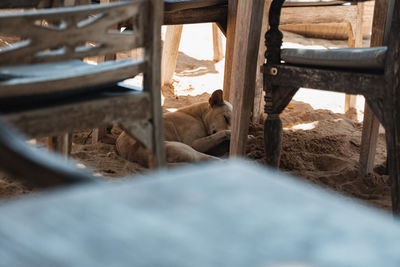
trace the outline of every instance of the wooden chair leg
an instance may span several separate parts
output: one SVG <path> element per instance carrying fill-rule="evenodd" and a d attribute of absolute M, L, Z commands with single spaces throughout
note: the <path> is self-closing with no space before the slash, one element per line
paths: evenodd
<path fill-rule="evenodd" d="M 215 23 L 212 24 L 213 43 L 213 60 L 216 62 L 218 62 L 224 58 L 224 54 L 222 42 L 222 34 L 217 24 Z"/>
<path fill-rule="evenodd" d="M 362 136 L 361 142 L 360 157 L 360 167 L 359 172 L 361 177 L 365 177 L 367 174 L 372 173 L 373 169 L 379 130 L 379 120 L 375 116 L 370 107 L 366 103 L 364 109 L 364 116 Z M 383 29 L 385 24 L 386 12 L 388 5 L 388 1 L 375 1 L 374 16 L 372 28 L 371 43 L 371 47 L 380 46 L 383 44 L 384 33 Z"/>
<path fill-rule="evenodd" d="M 104 138 L 107 132 L 107 127 L 103 126 L 98 127 L 100 128 L 93 129 L 92 136 L 92 144 L 95 144 L 102 141 Z"/>
<path fill-rule="evenodd" d="M 361 177 L 365 177 L 369 174 L 373 172 L 374 162 L 376 151 L 379 129 L 380 124 L 379 121 L 375 116 L 373 112 L 370 108 L 367 103 L 365 103 L 364 110 L 364 115 L 362 135 L 361 141 L 360 154 L 359 162 L 360 166 L 359 172 Z"/>
<path fill-rule="evenodd" d="M 239 0 L 237 8 L 237 16 L 240 20 L 236 25 L 235 47 L 233 59 L 231 83 L 233 102 L 232 101 L 233 109 L 232 132 L 230 146 L 230 155 L 242 155 L 246 152 L 245 148 L 247 140 L 249 122 L 254 100 L 254 92 L 257 67 L 257 63 L 264 6 L 264 1 L 257 1 Z"/>
<path fill-rule="evenodd" d="M 349 30 L 349 45 L 347 46 L 351 48 L 358 47 L 356 48 L 364 46 L 363 45 L 363 35 L 362 31 L 363 19 L 364 7 L 364 3 L 358 3 L 357 6 L 357 12 L 356 21 L 351 23 L 351 26 Z M 344 111 L 347 116 L 351 119 L 357 119 L 356 106 L 356 102 L 357 96 L 355 95 L 346 95 L 345 100 L 345 109 Z M 350 35 L 354 35 L 354 40 L 351 36 Z"/>
<path fill-rule="evenodd" d="M 227 25 L 226 38 L 225 61 L 224 73 L 223 94 L 224 100 L 232 102 L 231 95 L 231 89 L 232 63 L 234 51 L 235 34 L 237 17 L 236 14 L 237 10 L 238 0 L 228 0 L 228 10 Z"/>
<path fill-rule="evenodd" d="M 161 85 L 171 85 L 174 72 L 175 72 L 178 54 L 179 47 L 183 26 L 184 25 L 171 25 L 167 27 L 165 37 L 162 54 L 161 73 Z"/>
<path fill-rule="evenodd" d="M 282 123 L 279 114 L 268 114 L 267 118 L 264 124 L 264 141 L 266 157 L 266 164 L 277 169 L 279 166 L 281 152 L 282 140 Z"/>
<path fill-rule="evenodd" d="M 53 151 L 57 151 L 58 152 L 66 157 L 70 156 L 72 145 L 72 135 L 71 133 L 67 133 L 61 136 L 57 136 L 49 137 L 48 140 L 48 148 Z"/>

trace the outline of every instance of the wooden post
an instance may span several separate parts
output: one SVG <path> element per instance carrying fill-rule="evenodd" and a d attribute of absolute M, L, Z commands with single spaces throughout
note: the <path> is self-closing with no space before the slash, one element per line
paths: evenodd
<path fill-rule="evenodd" d="M 222 34 L 217 24 L 215 23 L 212 24 L 213 43 L 213 60 L 217 62 L 218 62 L 223 59 L 224 55 L 224 53 L 222 45 Z"/>
<path fill-rule="evenodd" d="M 236 22 L 237 18 L 236 14 L 237 10 L 238 0 L 229 0 L 228 3 L 227 27 L 226 37 L 225 62 L 224 73 L 224 77 L 223 90 L 224 100 L 232 102 L 230 94 L 232 70 L 232 63 L 234 51 L 235 34 Z"/>
<path fill-rule="evenodd" d="M 257 63 L 256 78 L 255 94 L 253 110 L 252 119 L 252 123 L 260 123 L 261 118 L 264 113 L 264 101 L 263 80 L 263 75 L 261 71 L 260 72 L 260 67 L 264 64 L 265 60 L 265 54 L 264 35 L 268 29 L 268 19 L 269 11 L 271 0 L 265 0 L 262 25 L 260 37 L 259 51 Z"/>
<path fill-rule="evenodd" d="M 357 14 L 355 23 L 351 25 L 352 31 L 354 31 L 354 43 L 351 41 L 349 41 L 349 47 L 362 47 L 363 43 L 363 33 L 362 31 L 363 25 L 364 3 L 360 2 L 361 3 L 357 3 Z M 357 95 L 346 95 L 345 98 L 345 110 L 344 110 L 347 116 L 351 119 L 357 119 L 356 104 Z"/>
<path fill-rule="evenodd" d="M 53 151 L 57 151 L 58 152 L 66 157 L 70 156 L 72 145 L 72 134 L 68 133 L 61 136 L 57 136 L 49 137 L 48 140 L 48 148 Z"/>
<path fill-rule="evenodd" d="M 72 135 L 71 133 L 67 133 L 61 136 L 56 136 L 48 137 L 47 142 L 48 140 L 48 148 L 51 150 L 56 151 L 60 153 L 66 157 L 68 157 L 71 152 L 72 144 Z M 75 0 L 65 0 L 64 2 L 64 6 L 74 6 L 75 4 Z"/>
<path fill-rule="evenodd" d="M 378 137 L 379 127 L 380 124 L 378 120 L 375 116 L 370 107 L 365 102 L 364 111 L 363 129 L 361 141 L 360 156 L 359 163 L 360 161 L 360 168 L 359 172 L 362 178 L 373 172 L 374 162 Z M 371 47 L 383 45 L 385 23 L 386 15 L 388 4 L 388 0 L 376 0 L 375 3 L 372 31 L 371 42 Z"/>
<path fill-rule="evenodd" d="M 92 143 L 94 144 L 98 142 L 103 140 L 105 135 L 107 131 L 106 126 L 99 126 L 99 128 L 94 129 L 92 135 Z M 114 54 L 110 55 L 102 56 L 97 57 L 97 63 L 99 63 L 110 60 L 114 60 L 116 59 L 116 55 Z M 112 2 L 116 2 L 120 0 L 100 0 L 100 4 L 104 4 Z"/>
<path fill-rule="evenodd" d="M 236 31 L 234 45 L 234 52 L 232 61 L 231 92 L 231 96 L 233 108 L 232 132 L 230 146 L 230 155 L 242 155 L 246 152 L 245 147 L 247 139 L 249 122 L 254 100 L 256 73 L 259 68 L 257 64 L 264 7 L 264 0 L 238 0 L 237 11 Z"/>
<path fill-rule="evenodd" d="M 150 0 L 153 7 L 153 12 L 151 12 L 149 21 L 152 23 L 149 26 L 153 33 L 151 36 L 147 36 L 146 41 L 151 42 L 151 48 L 145 51 L 145 57 L 148 61 L 146 72 L 144 76 L 144 88 L 148 88 L 150 93 L 152 109 L 152 143 L 153 145 L 152 150 L 155 157 L 155 161 L 151 162 L 160 167 L 166 164 L 165 160 L 166 156 L 164 146 L 164 136 L 162 112 L 161 101 L 161 28 L 163 21 L 163 0 Z"/>
<path fill-rule="evenodd" d="M 166 31 L 164 43 L 162 54 L 161 73 L 161 82 L 162 86 L 171 84 L 174 72 L 175 72 L 178 54 L 179 47 L 183 26 L 184 25 L 168 25 Z"/>

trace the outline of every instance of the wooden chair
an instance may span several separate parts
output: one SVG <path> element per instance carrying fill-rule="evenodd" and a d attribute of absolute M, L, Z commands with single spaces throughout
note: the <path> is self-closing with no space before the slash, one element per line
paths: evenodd
<path fill-rule="evenodd" d="M 161 0 L 134 0 L 104 5 L 92 5 L 62 8 L 45 9 L 2 13 L 0 17 L 0 35 L 20 36 L 21 41 L 0 50 L 0 116 L 30 137 L 55 136 L 78 130 L 94 128 L 101 125 L 118 124 L 136 139 L 153 152 L 155 165 L 163 165 L 165 161 L 161 107 L 160 84 L 160 34 L 163 8 Z M 142 46 L 145 51 L 144 58 L 139 60 L 116 60 L 93 65 L 80 61 L 84 58 L 128 51 Z M 121 81 L 143 73 L 143 88 L 134 88 Z M 121 32 L 112 28 L 120 22 L 128 19 L 133 20 L 134 30 Z"/>
<path fill-rule="evenodd" d="M 364 96 L 367 102 L 386 130 L 386 138 L 388 150 L 388 163 L 392 192 L 393 213 L 400 214 L 400 145 L 399 141 L 400 125 L 400 105 L 398 101 L 400 94 L 399 66 L 400 62 L 399 50 L 400 46 L 400 0 L 389 0 L 385 28 L 385 47 L 327 50 L 323 51 L 319 50 L 281 49 L 282 39 L 282 33 L 278 30 L 281 9 L 284 0 L 273 0 L 269 14 L 270 29 L 266 34 L 267 51 L 266 56 L 267 62 L 263 67 L 264 80 L 266 96 L 266 103 L 265 110 L 268 115 L 265 125 L 265 146 L 268 164 L 277 167 L 279 163 L 281 144 L 282 125 L 279 115 L 300 87 L 315 88 L 324 90 L 342 92 L 350 94 L 360 94 Z"/>

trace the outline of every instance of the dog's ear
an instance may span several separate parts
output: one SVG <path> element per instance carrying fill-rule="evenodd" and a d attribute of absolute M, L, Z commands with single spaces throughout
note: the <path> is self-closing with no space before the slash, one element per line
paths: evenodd
<path fill-rule="evenodd" d="M 211 107 L 220 106 L 224 104 L 223 96 L 223 92 L 220 88 L 219 90 L 214 91 L 209 99 L 209 103 Z"/>

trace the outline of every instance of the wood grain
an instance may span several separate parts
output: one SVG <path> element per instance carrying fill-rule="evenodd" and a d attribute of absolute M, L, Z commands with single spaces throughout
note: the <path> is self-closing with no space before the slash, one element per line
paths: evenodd
<path fill-rule="evenodd" d="M 80 6 L 69 9 L 50 9 L 35 11 L 29 11 L 13 13 L 7 13 L 0 15 L 0 33 L 7 35 L 15 35 L 16 33 L 26 39 L 9 47 L 0 51 L 0 65 L 6 65 L 51 62 L 69 59 L 80 59 L 88 57 L 108 54 L 143 46 L 144 42 L 143 37 L 143 28 L 137 30 L 139 31 L 123 32 L 109 30 L 109 28 L 120 22 L 138 15 L 141 10 L 145 8 L 144 4 L 145 0 L 138 0 L 131 2 L 123 2 L 113 3 L 109 5 L 100 5 Z M 51 23 L 48 26 L 37 23 L 43 21 Z M 95 46 L 85 46 L 86 41 L 95 44 Z M 55 22 L 54 26 L 51 22 Z"/>
<path fill-rule="evenodd" d="M 361 140 L 360 155 L 359 161 L 360 165 L 359 171 L 361 177 L 365 177 L 369 174 L 373 172 L 374 163 L 375 157 L 378 138 L 379 128 L 380 124 L 378 119 L 373 112 L 366 102 L 364 106 L 364 111 L 363 128 Z M 385 21 L 387 10 L 388 4 L 388 0 L 376 0 L 375 2 L 374 17 L 372 30 L 371 43 L 371 47 L 383 45 L 384 37 Z"/>
<path fill-rule="evenodd" d="M 217 24 L 213 22 L 212 27 L 213 45 L 213 60 L 217 62 L 218 62 L 224 58 L 223 44 L 222 41 L 222 34 Z"/>
<path fill-rule="evenodd" d="M 162 59 L 161 74 L 162 86 L 166 85 L 170 85 L 172 82 L 174 72 L 175 72 L 178 55 L 183 25 L 171 25 L 167 26 L 165 36 L 163 49 L 162 54 Z"/>
<path fill-rule="evenodd" d="M 228 3 L 227 25 L 226 38 L 225 60 L 224 73 L 223 92 L 224 100 L 232 103 L 231 93 L 231 81 L 233 64 L 232 62 L 234 54 L 236 29 L 237 15 L 236 17 L 237 10 L 238 0 L 230 0 Z"/>
<path fill-rule="evenodd" d="M 230 156 L 242 155 L 246 152 L 245 148 L 248 136 L 248 130 L 252 108 L 254 102 L 256 73 L 258 69 L 257 65 L 264 7 L 264 0 L 255 0 L 251 1 L 245 0 L 239 0 L 238 3 L 236 27 L 235 33 L 234 52 L 232 61 L 231 84 L 231 95 L 233 108 L 232 131 L 230 146 Z"/>

